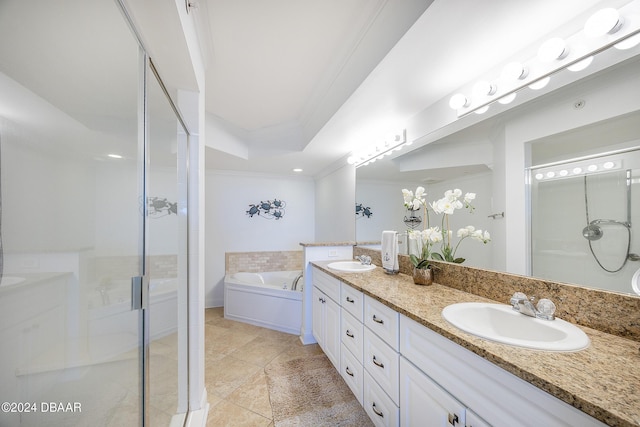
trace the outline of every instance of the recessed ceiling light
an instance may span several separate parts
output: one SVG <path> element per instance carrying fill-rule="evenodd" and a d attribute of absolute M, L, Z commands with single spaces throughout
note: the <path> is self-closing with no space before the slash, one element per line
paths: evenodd
<path fill-rule="evenodd" d="M 293 172 L 299 173 L 303 171 L 303 169 L 299 168 L 295 168 L 294 167 Z"/>
<path fill-rule="evenodd" d="M 108 157 L 116 159 L 122 159 L 123 157 L 123 156 L 116 154 L 108 154 Z"/>

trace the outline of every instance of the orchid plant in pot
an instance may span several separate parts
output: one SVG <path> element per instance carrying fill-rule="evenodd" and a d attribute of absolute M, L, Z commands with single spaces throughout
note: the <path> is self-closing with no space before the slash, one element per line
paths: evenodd
<path fill-rule="evenodd" d="M 430 204 L 430 206 L 436 214 L 442 214 L 442 242 L 440 248 L 440 253 L 434 252 L 431 255 L 432 259 L 456 263 L 463 263 L 466 258 L 456 257 L 456 253 L 462 241 L 468 238 L 479 241 L 485 244 L 491 240 L 489 232 L 478 229 L 471 225 L 458 229 L 456 235 L 460 239 L 454 245 L 453 233 L 449 225 L 450 216 L 454 214 L 455 210 L 466 208 L 471 213 L 475 209 L 472 203 L 476 196 L 475 193 L 466 193 L 462 198 L 462 191 L 459 189 L 445 191 L 444 197 Z"/>
<path fill-rule="evenodd" d="M 462 191 L 458 189 L 445 191 L 444 197 L 430 204 L 426 203 L 424 196 L 426 195 L 423 187 L 418 187 L 415 194 L 421 197 L 416 197 L 412 192 L 405 189 L 402 190 L 405 203 L 405 207 L 411 206 L 415 208 L 417 204 L 424 210 L 425 221 L 423 230 L 409 230 L 409 239 L 415 241 L 417 248 L 416 253 L 411 253 L 410 258 L 414 267 L 414 282 L 419 284 L 430 284 L 433 278 L 432 270 L 435 266 L 429 260 L 434 260 L 458 263 L 463 263 L 465 258 L 457 257 L 456 253 L 463 240 L 470 238 L 486 243 L 490 242 L 490 235 L 488 231 L 477 230 L 471 225 L 459 229 L 456 234 L 458 241 L 454 244 L 453 233 L 450 227 L 450 216 L 458 209 L 467 209 L 470 213 L 475 209 L 471 203 L 475 198 L 475 193 L 467 193 L 462 197 Z M 437 215 L 442 215 L 440 227 L 430 225 L 429 208 Z M 435 244 L 439 244 L 439 253 L 434 250 Z M 425 280 L 417 276 L 428 276 Z M 426 283 L 419 283 L 419 280 L 428 282 Z"/>
<path fill-rule="evenodd" d="M 409 239 L 415 241 L 417 249 L 415 253 L 410 253 L 410 258 L 414 268 L 413 274 L 415 283 L 427 285 L 431 284 L 433 280 L 433 272 L 432 270 L 435 266 L 429 261 L 430 253 L 433 244 L 442 240 L 442 235 L 437 227 L 429 227 L 429 218 L 428 205 L 425 198 L 425 189 L 419 185 L 415 192 L 405 189 L 402 190 L 404 201 L 404 205 L 409 211 L 417 212 L 424 209 L 424 216 L 425 220 L 423 230 L 409 230 L 408 235 Z"/>

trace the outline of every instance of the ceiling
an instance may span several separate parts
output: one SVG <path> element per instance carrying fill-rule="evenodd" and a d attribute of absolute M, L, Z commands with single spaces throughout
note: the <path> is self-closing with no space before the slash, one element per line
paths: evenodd
<path fill-rule="evenodd" d="M 303 175 L 314 176 L 349 155 L 351 151 L 396 129 L 402 128 L 408 120 L 479 76 L 523 51 L 567 22 L 584 22 L 584 16 L 604 4 L 622 4 L 626 1 L 578 0 L 540 0 L 534 1 L 494 0 L 487 2 L 467 0 L 327 0 L 320 2 L 293 0 L 262 2 L 247 0 L 201 0 L 198 11 L 201 31 L 205 38 L 207 120 L 216 125 L 214 133 L 207 128 L 207 168 L 288 174 L 296 167 L 304 169 Z M 234 142 L 242 145 L 241 154 L 225 145 L 219 131 L 234 136 Z"/>

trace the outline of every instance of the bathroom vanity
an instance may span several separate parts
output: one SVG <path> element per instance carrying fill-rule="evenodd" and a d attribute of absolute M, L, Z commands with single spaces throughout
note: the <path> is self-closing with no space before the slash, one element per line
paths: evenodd
<path fill-rule="evenodd" d="M 421 426 L 428 420 L 431 425 L 473 426 L 629 426 L 640 425 L 640 357 L 638 342 L 581 326 L 592 342 L 588 348 L 578 352 L 553 352 L 532 350 L 498 343 L 467 334 L 447 322 L 441 314 L 444 307 L 461 302 L 497 302 L 486 298 L 436 283 L 431 286 L 419 286 L 406 274 L 386 275 L 379 267 L 369 272 L 356 273 L 338 272 L 327 267 L 330 262 L 316 261 L 312 265 L 314 336 L 318 327 L 318 341 L 376 426 Z"/>

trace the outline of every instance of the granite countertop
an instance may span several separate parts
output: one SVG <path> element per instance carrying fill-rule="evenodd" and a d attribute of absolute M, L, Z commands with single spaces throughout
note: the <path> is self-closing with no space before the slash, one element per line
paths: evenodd
<path fill-rule="evenodd" d="M 461 302 L 497 302 L 492 300 L 435 283 L 430 286 L 414 285 L 412 277 L 404 274 L 386 275 L 379 266 L 372 271 L 361 273 L 343 273 L 326 268 L 329 261 L 318 261 L 311 263 L 323 271 L 357 289 L 511 373 L 599 420 L 611 426 L 640 426 L 640 343 L 583 326 L 579 326 L 590 338 L 591 344 L 587 349 L 577 352 L 563 353 L 532 350 L 489 341 L 464 332 L 450 324 L 442 317 L 441 312 L 448 305 Z"/>

